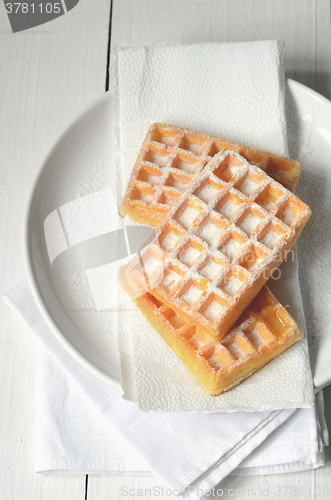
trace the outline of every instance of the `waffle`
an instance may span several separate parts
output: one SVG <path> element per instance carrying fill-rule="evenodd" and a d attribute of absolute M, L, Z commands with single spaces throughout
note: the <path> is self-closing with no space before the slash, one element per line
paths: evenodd
<path fill-rule="evenodd" d="M 168 213 L 156 229 L 156 236 L 152 243 L 143 249 L 128 265 L 126 273 L 147 291 L 176 311 L 179 315 L 219 340 L 224 336 L 257 294 L 272 273 L 280 264 L 294 243 L 311 214 L 310 208 L 298 198 L 258 168 L 251 165 L 236 152 L 228 150 L 215 156 Z"/>
<path fill-rule="evenodd" d="M 235 387 L 304 336 L 301 329 L 283 306 L 279 304 L 265 285 L 250 306 L 246 310 L 238 322 L 221 341 L 217 342 L 205 333 L 198 329 L 191 323 L 185 321 L 172 309 L 158 300 L 148 292 L 139 294 L 135 283 L 126 278 L 125 269 L 121 268 L 118 278 L 122 286 L 150 323 L 207 392 L 214 396 L 218 395 Z"/>
<path fill-rule="evenodd" d="M 150 127 L 144 140 L 130 179 L 126 192 L 121 203 L 119 212 L 122 217 L 129 215 L 132 219 L 155 227 L 167 213 L 171 205 L 175 203 L 187 188 L 194 176 L 198 175 L 215 154 L 228 149 L 235 150 L 251 163 L 259 167 L 288 189 L 294 192 L 300 173 L 300 163 L 289 159 L 251 148 L 216 137 L 169 125 L 155 124 Z"/>

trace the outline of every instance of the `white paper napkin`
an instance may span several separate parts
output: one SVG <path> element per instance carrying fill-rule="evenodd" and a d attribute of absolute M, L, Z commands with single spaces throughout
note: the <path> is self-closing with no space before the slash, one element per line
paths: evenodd
<path fill-rule="evenodd" d="M 284 88 L 283 44 L 275 41 L 245 43 L 180 45 L 123 48 L 118 50 L 116 67 L 117 141 L 119 146 L 118 185 L 119 194 L 123 194 L 143 138 L 152 122 L 164 122 L 183 126 L 223 137 L 283 155 L 287 154 Z M 119 315 L 119 344 L 121 360 L 122 386 L 125 398 L 135 402 L 143 411 L 188 412 L 253 411 L 300 407 L 309 407 L 312 403 L 312 385 L 306 340 L 297 344 L 241 385 L 218 398 L 211 398 L 185 369 L 173 353 L 158 336 L 139 311 L 124 306 L 123 294 L 119 293 L 121 304 Z M 290 306 L 289 311 L 303 328 L 305 323 L 298 277 L 297 255 L 293 252 L 268 284 L 282 304 Z"/>
<path fill-rule="evenodd" d="M 26 280 L 8 292 L 3 299 L 26 324 L 42 343 L 38 349 L 36 441 L 36 470 L 45 473 L 154 473 L 172 488 L 180 491 L 188 498 L 196 498 L 196 488 L 207 490 L 217 484 L 232 471 L 236 474 L 262 474 L 287 472 L 316 468 L 324 463 L 323 444 L 327 444 L 328 435 L 325 422 L 322 392 L 317 394 L 316 409 L 288 410 L 253 414 L 177 415 L 146 414 L 136 409 L 133 404 L 122 400 L 119 393 L 96 378 L 73 359 L 56 339 L 45 323 L 36 306 Z M 268 436 L 280 426 L 279 430 Z"/>

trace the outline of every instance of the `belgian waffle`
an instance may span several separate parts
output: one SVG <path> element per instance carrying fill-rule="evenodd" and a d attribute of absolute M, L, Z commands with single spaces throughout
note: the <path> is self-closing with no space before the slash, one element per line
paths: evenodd
<path fill-rule="evenodd" d="M 280 305 L 265 285 L 255 299 L 245 311 L 240 319 L 221 341 L 217 342 L 207 334 L 198 329 L 192 324 L 184 320 L 171 308 L 159 301 L 148 292 L 137 293 L 137 284 L 127 279 L 124 268 L 121 268 L 118 278 L 122 286 L 150 323 L 183 363 L 210 394 L 216 396 L 235 387 L 277 356 L 294 343 L 303 337 L 303 332 L 284 307 Z"/>
<path fill-rule="evenodd" d="M 288 189 L 294 192 L 300 173 L 300 163 L 290 159 L 274 155 L 270 153 L 254 149 L 219 138 L 175 126 L 160 124 L 155 124 L 150 127 L 144 140 L 135 165 L 125 194 L 121 203 L 119 212 L 122 217 L 128 214 L 133 220 L 155 226 L 160 222 L 162 218 L 187 188 L 195 175 L 198 175 L 215 154 L 228 149 L 236 151 L 248 161 L 257 166 Z"/>
<path fill-rule="evenodd" d="M 185 319 L 220 340 L 224 336 L 257 294 L 272 273 L 280 264 L 294 243 L 311 214 L 308 206 L 260 169 L 250 164 L 236 152 L 228 150 L 215 156 L 168 213 L 156 229 L 156 236 L 152 243 L 143 249 L 129 264 L 126 270 L 127 275 Z"/>

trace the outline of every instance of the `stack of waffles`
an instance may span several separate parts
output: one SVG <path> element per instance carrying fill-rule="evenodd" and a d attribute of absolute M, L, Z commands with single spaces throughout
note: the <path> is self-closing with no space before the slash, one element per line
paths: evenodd
<path fill-rule="evenodd" d="M 150 128 L 144 141 L 120 207 L 121 216 L 128 214 L 132 219 L 155 227 L 156 235 L 153 241 L 136 255 L 119 273 L 119 281 L 151 324 L 200 383 L 213 396 L 233 388 L 304 336 L 302 330 L 282 305 L 278 302 L 264 284 L 280 264 L 295 242 L 311 214 L 309 207 L 293 194 L 300 172 L 300 166 L 297 162 L 220 139 L 170 125 L 154 124 Z"/>

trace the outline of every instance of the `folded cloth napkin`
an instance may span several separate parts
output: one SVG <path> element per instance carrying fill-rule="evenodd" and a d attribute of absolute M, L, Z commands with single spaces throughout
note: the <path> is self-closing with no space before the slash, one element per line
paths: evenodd
<path fill-rule="evenodd" d="M 116 80 L 117 129 L 116 133 L 119 152 L 117 175 L 118 192 L 123 194 L 143 138 L 150 124 L 154 122 L 166 122 L 205 132 L 282 155 L 287 155 L 286 121 L 284 101 L 285 83 L 282 43 L 274 41 L 219 44 L 213 43 L 122 48 L 117 51 Z M 177 358 L 154 331 L 140 312 L 126 306 L 122 299 L 119 311 L 119 347 L 121 359 L 122 388 L 126 399 L 133 401 L 144 411 L 207 412 L 272 410 L 281 408 L 308 407 L 312 404 L 312 386 L 306 340 L 298 343 L 240 386 L 217 398 L 211 398 L 184 368 Z M 281 303 L 290 306 L 289 311 L 303 328 L 305 324 L 295 251 L 268 283 Z"/>
<path fill-rule="evenodd" d="M 328 442 L 322 391 L 317 394 L 315 408 L 251 414 L 176 415 L 154 414 L 141 412 L 131 403 L 123 400 L 119 392 L 102 382 L 75 361 L 54 336 L 40 315 L 26 280 L 1 297 L 25 323 L 41 342 L 38 347 L 36 442 L 36 471 L 46 473 L 104 473 L 143 474 L 154 473 L 172 488 L 188 498 L 196 498 L 197 489 L 206 491 L 216 485 L 228 474 L 262 474 L 301 471 L 318 467 L 324 464 L 323 446 Z"/>

